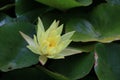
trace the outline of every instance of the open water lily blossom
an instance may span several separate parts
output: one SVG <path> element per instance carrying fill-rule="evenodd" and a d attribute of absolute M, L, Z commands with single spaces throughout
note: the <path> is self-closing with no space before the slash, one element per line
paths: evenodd
<path fill-rule="evenodd" d="M 31 50 L 34 53 L 40 55 L 39 60 L 43 66 L 46 62 L 47 62 L 48 58 L 55 59 L 61 59 L 70 54 L 63 54 L 63 52 L 62 52 L 71 42 L 72 41 L 71 38 L 74 33 L 74 31 L 70 32 L 67 33 L 61 36 L 61 35 L 63 28 L 63 24 L 59 26 L 59 21 L 54 20 L 53 22 L 47 30 L 45 31 L 43 24 L 40 18 L 38 18 L 37 31 L 36 36 L 35 34 L 33 39 L 28 36 L 22 32 L 20 30 L 20 33 L 25 40 L 26 40 L 29 45 L 27 45 L 27 48 Z"/>

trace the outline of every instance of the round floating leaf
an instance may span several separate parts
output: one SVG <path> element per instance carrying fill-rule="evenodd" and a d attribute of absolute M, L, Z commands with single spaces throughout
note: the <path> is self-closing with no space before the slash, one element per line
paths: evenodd
<path fill-rule="evenodd" d="M 105 43 L 120 39 L 120 26 L 119 28 L 120 22 L 119 23 L 120 19 L 120 15 L 119 17 L 120 11 L 120 6 L 116 5 L 100 4 L 102 5 L 100 5 L 96 8 L 94 8 L 93 12 L 92 12 L 88 14 L 78 14 L 74 16 L 73 14 L 71 18 L 71 19 L 68 20 L 66 24 L 66 29 L 67 33 L 69 31 L 74 31 L 72 30 L 76 31 L 76 32 L 73 37 L 72 39 L 75 41 L 83 41 L 81 42 L 96 41 L 103 42 Z M 89 18 L 84 17 L 85 15 Z M 80 15 L 82 16 L 79 16 Z"/>
<path fill-rule="evenodd" d="M 45 4 L 58 9 L 63 10 L 69 9 L 74 7 L 83 6 L 87 6 L 91 4 L 92 2 L 92 0 L 35 0 L 41 3 Z"/>
<path fill-rule="evenodd" d="M 75 80 L 83 77 L 89 73 L 94 63 L 94 57 L 93 53 L 81 53 L 83 54 L 79 54 L 72 56 L 66 57 L 65 59 L 61 60 L 56 60 L 49 62 L 49 65 L 48 63 L 47 68 L 51 70 L 52 71 L 56 72 L 67 77 L 72 80 Z"/>
<path fill-rule="evenodd" d="M 35 27 L 31 24 L 27 22 L 21 22 L 17 21 L 19 22 L 15 21 L 17 22 L 11 22 L 6 24 L 1 27 L 0 28 L 0 38 L 1 36 L 0 41 L 0 69 L 3 71 L 7 71 L 19 68 L 28 67 L 32 65 L 37 63 L 38 61 L 38 56 L 29 51 L 26 47 L 27 44 L 26 44 L 24 40 L 19 33 L 19 31 L 22 31 L 26 33 L 32 33 L 34 28 Z"/>
<path fill-rule="evenodd" d="M 120 44 L 111 43 L 109 44 L 99 44 L 96 46 L 95 61 L 95 67 L 94 65 L 95 71 L 99 79 L 100 80 L 120 80 L 120 76 L 119 78 L 120 73 L 119 68 L 120 70 Z"/>

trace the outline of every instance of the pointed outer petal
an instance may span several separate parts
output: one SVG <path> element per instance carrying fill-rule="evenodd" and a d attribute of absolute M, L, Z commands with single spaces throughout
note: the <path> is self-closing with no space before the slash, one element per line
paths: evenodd
<path fill-rule="evenodd" d="M 47 37 L 51 37 L 49 38 L 57 36 L 57 32 L 55 28 L 54 30 L 50 31 L 52 32 L 46 33 Z"/>
<path fill-rule="evenodd" d="M 39 58 L 40 63 L 43 65 L 45 65 L 46 61 L 47 63 L 48 58 L 46 56 L 42 56 L 42 54 Z"/>
<path fill-rule="evenodd" d="M 82 51 L 81 50 L 69 47 L 61 51 L 58 55 L 64 56 L 68 56 L 81 53 Z"/>
<path fill-rule="evenodd" d="M 45 30 L 42 22 L 40 18 L 38 16 L 38 25 L 37 23 L 38 28 L 38 32 L 41 31 L 45 32 Z"/>
<path fill-rule="evenodd" d="M 28 44 L 27 48 L 31 50 L 33 53 L 41 55 L 40 51 L 35 47 L 33 46 L 29 46 Z"/>
<path fill-rule="evenodd" d="M 63 41 L 59 44 L 57 48 L 57 52 L 58 54 L 63 50 L 70 44 L 72 40 L 66 40 L 64 41 Z"/>
<path fill-rule="evenodd" d="M 27 35 L 20 31 L 19 32 L 22 36 L 28 43 L 30 46 L 35 46 L 34 40 Z"/>
<path fill-rule="evenodd" d="M 51 33 L 51 31 L 56 29 L 58 27 L 59 23 L 59 21 L 55 22 L 57 21 L 55 19 L 53 22 L 47 30 L 46 32 L 48 35 L 50 31 Z"/>
<path fill-rule="evenodd" d="M 38 20 L 37 29 L 37 36 L 38 42 L 41 40 L 39 40 L 41 37 L 45 32 L 45 30 L 42 22 L 40 18 L 38 16 Z"/>
<path fill-rule="evenodd" d="M 59 21 L 54 20 L 52 24 L 51 24 L 49 29 L 52 30 L 57 28 L 59 24 Z"/>
<path fill-rule="evenodd" d="M 61 25 L 56 29 L 57 35 L 60 35 L 62 32 L 63 28 L 63 24 Z"/>
<path fill-rule="evenodd" d="M 67 40 L 71 38 L 75 32 L 76 31 L 73 31 L 69 32 L 65 34 L 61 37 L 61 41 L 63 41 Z"/>
<path fill-rule="evenodd" d="M 53 30 L 52 30 L 48 33 L 45 34 L 49 36 L 47 37 L 51 37 L 49 38 L 53 37 L 60 36 L 61 32 L 62 34 L 63 25 L 61 25 L 61 26 Z"/>

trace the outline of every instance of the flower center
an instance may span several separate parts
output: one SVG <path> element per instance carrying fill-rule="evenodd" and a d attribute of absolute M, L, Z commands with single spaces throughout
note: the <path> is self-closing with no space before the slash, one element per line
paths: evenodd
<path fill-rule="evenodd" d="M 49 47 L 55 47 L 56 45 L 56 41 L 54 40 L 49 40 Z"/>
<path fill-rule="evenodd" d="M 53 47 L 57 44 L 53 41 L 52 41 L 49 43 L 49 47 Z"/>

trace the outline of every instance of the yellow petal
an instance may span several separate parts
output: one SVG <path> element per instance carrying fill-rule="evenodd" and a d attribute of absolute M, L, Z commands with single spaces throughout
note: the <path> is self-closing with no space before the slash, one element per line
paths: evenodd
<path fill-rule="evenodd" d="M 38 20 L 37 29 L 37 38 L 39 43 L 40 41 L 39 37 L 40 39 L 41 37 L 45 32 L 45 30 L 42 22 L 40 18 L 38 16 Z"/>
<path fill-rule="evenodd" d="M 31 50 L 33 53 L 41 55 L 39 54 L 41 54 L 38 48 L 33 46 L 29 46 L 28 44 L 27 48 Z"/>
<path fill-rule="evenodd" d="M 40 18 L 38 16 L 38 25 L 37 23 L 38 28 L 38 32 L 45 31 L 43 24 Z"/>
<path fill-rule="evenodd" d="M 47 29 L 46 34 L 50 34 L 48 33 L 51 32 L 57 28 L 59 24 L 59 21 L 56 22 L 56 20 L 54 20 L 50 27 Z"/>
<path fill-rule="evenodd" d="M 74 48 L 71 48 L 69 47 L 65 49 L 58 54 L 58 55 L 61 54 L 63 56 L 68 56 L 81 53 L 82 51 L 78 49 Z"/>
<path fill-rule="evenodd" d="M 57 28 L 59 24 L 59 21 L 54 20 L 53 22 L 48 29 L 48 30 L 52 30 Z"/>
<path fill-rule="evenodd" d="M 56 53 L 59 53 L 63 50 L 69 45 L 72 40 L 64 40 L 66 41 L 62 41 L 58 46 L 58 51 L 57 49 L 58 52 Z"/>
<path fill-rule="evenodd" d="M 60 53 L 53 56 L 49 56 L 49 58 L 58 59 L 64 59 L 65 56 L 71 56 L 72 55 L 81 53 L 82 51 L 78 49 L 69 47 L 65 49 L 60 52 Z"/>
<path fill-rule="evenodd" d="M 67 40 L 71 38 L 75 32 L 76 31 L 73 31 L 69 32 L 63 35 L 61 39 L 63 40 L 61 41 Z"/>
<path fill-rule="evenodd" d="M 62 32 L 63 28 L 63 24 L 61 25 L 56 29 L 57 35 L 60 35 Z"/>

